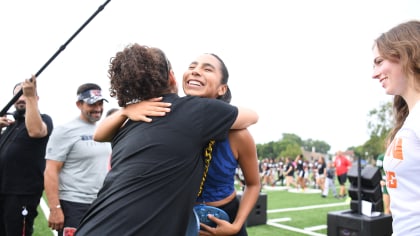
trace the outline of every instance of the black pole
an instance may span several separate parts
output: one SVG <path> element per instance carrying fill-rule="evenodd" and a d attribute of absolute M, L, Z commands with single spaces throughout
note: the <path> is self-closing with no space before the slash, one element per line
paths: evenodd
<path fill-rule="evenodd" d="M 99 14 L 111 0 L 106 0 L 106 2 L 102 4 L 86 22 L 68 39 L 55 53 L 38 71 L 35 75 L 35 77 L 38 77 L 51 62 L 63 51 L 66 47 L 90 22 L 98 14 Z M 23 93 L 22 89 L 20 89 L 13 97 L 9 102 L 0 112 L 0 117 L 4 116 L 10 108 L 19 98 Z"/>
<path fill-rule="evenodd" d="M 357 168 L 357 172 L 358 172 L 357 176 L 358 176 L 357 180 L 358 192 L 357 190 L 358 200 L 358 214 L 361 215 L 362 215 L 362 206 L 361 191 L 362 186 L 361 181 L 362 176 L 361 175 L 361 157 L 358 157 Z"/>

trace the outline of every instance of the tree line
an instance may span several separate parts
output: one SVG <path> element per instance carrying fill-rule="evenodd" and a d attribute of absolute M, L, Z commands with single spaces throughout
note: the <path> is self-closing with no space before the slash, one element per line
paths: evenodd
<path fill-rule="evenodd" d="M 352 150 L 356 156 L 366 160 L 376 160 L 377 156 L 385 151 L 385 141 L 387 136 L 393 125 L 392 110 L 392 102 L 390 101 L 380 103 L 378 108 L 370 110 L 367 115 L 367 130 L 369 134 L 369 139 L 361 145 L 348 147 L 347 150 Z M 294 157 L 302 153 L 302 149 L 309 152 L 314 151 L 314 150 L 319 153 L 329 154 L 331 146 L 327 142 L 320 140 L 315 140 L 311 139 L 303 140 L 297 135 L 292 133 L 283 133 L 282 138 L 277 141 L 273 141 L 263 144 L 256 144 L 259 159 L 266 158 L 275 159 L 281 157 Z"/>

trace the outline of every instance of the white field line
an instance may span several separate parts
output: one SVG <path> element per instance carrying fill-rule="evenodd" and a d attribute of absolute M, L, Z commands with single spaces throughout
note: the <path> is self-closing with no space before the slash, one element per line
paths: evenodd
<path fill-rule="evenodd" d="M 317 205 L 307 206 L 291 208 L 283 208 L 279 209 L 267 210 L 267 214 L 274 213 L 284 212 L 295 211 L 299 211 L 304 210 L 321 208 L 332 207 L 341 206 L 349 204 L 350 203 L 344 202 L 339 203 L 325 204 Z"/>
<path fill-rule="evenodd" d="M 267 224 L 268 225 L 275 227 L 281 228 L 287 230 L 301 233 L 306 235 L 317 236 L 325 236 L 327 235 L 318 233 L 303 229 L 293 227 L 276 223 L 274 222 L 268 221 Z"/>
<path fill-rule="evenodd" d="M 291 221 L 291 218 L 287 217 L 283 218 L 278 218 L 269 220 L 270 222 L 275 223 L 284 222 Z"/>
<path fill-rule="evenodd" d="M 40 206 L 47 220 L 48 220 L 50 211 L 49 212 L 49 208 L 44 199 L 41 196 L 40 202 Z M 57 236 L 57 231 L 53 230 L 52 231 L 53 235 L 56 236 Z"/>
<path fill-rule="evenodd" d="M 278 223 L 283 222 L 289 221 L 292 219 L 288 218 L 280 218 L 276 219 L 271 219 L 267 221 L 267 225 L 268 225 L 279 228 L 312 236 L 327 236 L 324 234 L 318 233 L 313 231 L 319 230 L 327 228 L 327 225 L 323 225 L 308 227 L 302 229 L 286 225 L 280 224 Z M 297 211 L 312 209 L 340 206 L 350 204 L 347 202 L 342 202 L 340 203 L 324 204 L 308 206 L 291 208 L 275 209 L 271 210 L 267 210 L 267 214 L 272 213 L 284 212 Z"/>
<path fill-rule="evenodd" d="M 312 231 L 316 231 L 324 229 L 327 229 L 327 225 L 318 225 L 320 226 L 305 227 L 304 230 Z"/>

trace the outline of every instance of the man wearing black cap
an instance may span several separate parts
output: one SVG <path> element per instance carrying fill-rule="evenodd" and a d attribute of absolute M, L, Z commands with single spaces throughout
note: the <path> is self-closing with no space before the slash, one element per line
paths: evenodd
<path fill-rule="evenodd" d="M 77 91 L 77 100 L 76 105 L 81 111 L 79 116 L 75 119 L 65 124 L 54 129 L 47 146 L 45 177 L 45 189 L 50 209 L 50 213 L 48 221 L 49 227 L 55 230 L 59 231 L 59 235 L 68 235 L 75 230 L 85 212 L 96 197 L 99 190 L 102 186 L 103 181 L 107 172 L 107 162 L 111 152 L 111 148 L 109 143 L 103 143 L 95 142 L 92 137 L 96 127 L 96 122 L 100 120 L 103 112 L 103 101 L 107 101 L 101 94 L 101 88 L 96 84 L 88 83 L 80 86 Z"/>

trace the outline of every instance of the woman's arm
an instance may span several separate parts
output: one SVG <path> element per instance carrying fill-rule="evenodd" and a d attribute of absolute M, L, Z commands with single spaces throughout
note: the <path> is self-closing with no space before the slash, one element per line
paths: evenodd
<path fill-rule="evenodd" d="M 123 110 L 124 109 L 119 109 L 121 110 L 116 111 L 110 115 L 105 118 L 97 127 L 94 133 L 93 138 L 95 141 L 100 142 L 107 142 L 111 141 L 114 136 L 127 119 L 127 116 L 124 115 Z"/>
<path fill-rule="evenodd" d="M 241 130 L 231 130 L 229 133 L 229 140 L 232 152 L 233 152 L 234 156 L 238 158 L 238 162 L 244 176 L 245 182 L 245 188 L 242 196 L 237 214 L 232 224 L 209 215 L 209 219 L 215 222 L 218 226 L 216 228 L 206 227 L 205 226 L 206 232 L 200 231 L 200 235 L 210 235 L 214 236 L 223 235 L 233 235 L 237 234 L 246 221 L 249 215 L 258 199 L 260 190 L 261 188 L 259 174 L 258 161 L 255 143 L 250 133 L 246 128 Z"/>
<path fill-rule="evenodd" d="M 252 136 L 246 128 L 241 130 L 231 131 L 229 135 L 229 139 L 231 143 L 232 151 L 237 154 L 238 160 L 239 165 L 243 173 L 245 181 L 245 186 L 240 203 L 236 218 L 233 222 L 233 225 L 237 225 L 238 230 L 244 225 L 247 219 L 249 214 L 252 210 L 258 199 L 261 188 L 260 180 L 259 176 L 258 159 L 256 145 Z"/>
<path fill-rule="evenodd" d="M 166 113 L 171 111 L 170 110 L 171 103 L 161 102 L 162 98 L 163 97 L 159 97 L 139 102 L 140 103 L 131 104 L 113 113 L 107 117 L 100 123 L 96 129 L 93 137 L 95 141 L 102 142 L 107 142 L 111 141 L 114 136 L 118 131 L 124 124 L 128 118 L 132 120 L 137 121 L 151 122 L 153 120 L 148 116 L 165 116 Z"/>
<path fill-rule="evenodd" d="M 242 107 L 238 107 L 238 115 L 236 120 L 232 126 L 231 129 L 245 129 L 254 124 L 257 123 L 257 122 L 259 118 L 258 114 L 253 110 L 246 108 Z"/>

